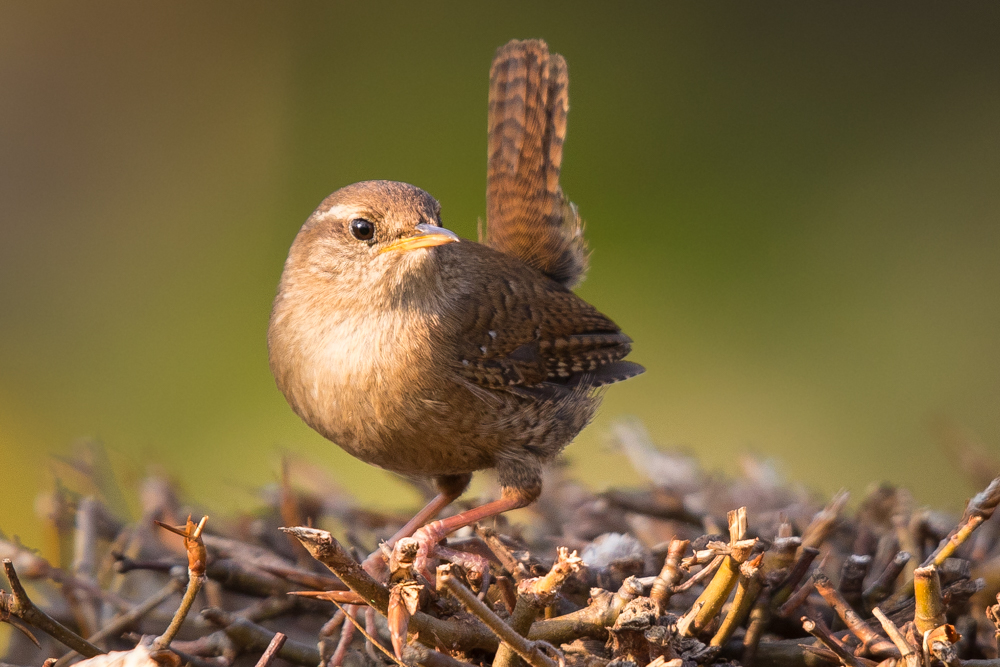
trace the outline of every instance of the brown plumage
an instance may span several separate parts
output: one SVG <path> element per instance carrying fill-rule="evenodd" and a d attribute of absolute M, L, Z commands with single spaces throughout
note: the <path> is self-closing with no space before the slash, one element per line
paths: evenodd
<path fill-rule="evenodd" d="M 487 230 L 486 243 L 495 249 L 518 258 L 569 288 L 583 280 L 588 262 L 587 246 L 583 236 L 583 225 L 576 208 L 563 194 L 559 181 L 569 106 L 567 65 L 562 55 L 549 53 L 546 43 L 541 40 L 512 41 L 498 49 L 490 71 L 488 130 Z"/>
<path fill-rule="evenodd" d="M 297 414 L 313 428 L 361 460 L 403 474 L 432 476 L 443 493 L 395 537 L 412 532 L 463 491 L 473 471 L 496 467 L 504 496 L 498 501 L 428 526 L 421 535 L 431 543 L 448 531 L 502 511 L 530 503 L 541 490 L 541 465 L 559 453 L 591 419 L 599 403 L 598 387 L 637 375 L 643 367 L 625 360 L 632 342 L 614 323 L 565 287 L 582 276 L 585 254 L 577 216 L 558 188 L 558 171 L 565 126 L 566 91 L 565 64 L 559 56 L 549 56 L 543 42 L 510 43 L 498 55 L 491 79 L 491 112 L 488 245 L 463 240 L 441 227 L 438 202 L 421 189 L 404 183 L 369 181 L 347 186 L 330 195 L 308 219 L 292 245 L 273 308 L 268 336 L 271 369 L 278 385 Z M 529 114 L 511 114 L 527 83 L 538 79 L 548 92 L 541 98 L 530 92 Z M 493 124 L 494 112 L 505 118 L 524 121 Z M 516 167 L 508 173 L 503 165 L 505 159 Z"/>

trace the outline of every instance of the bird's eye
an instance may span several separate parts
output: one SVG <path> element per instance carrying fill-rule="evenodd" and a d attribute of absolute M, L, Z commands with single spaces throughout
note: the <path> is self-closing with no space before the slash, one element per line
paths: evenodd
<path fill-rule="evenodd" d="M 351 233 L 356 239 L 364 241 L 373 239 L 375 231 L 375 225 L 366 219 L 358 218 L 351 221 L 350 226 Z"/>

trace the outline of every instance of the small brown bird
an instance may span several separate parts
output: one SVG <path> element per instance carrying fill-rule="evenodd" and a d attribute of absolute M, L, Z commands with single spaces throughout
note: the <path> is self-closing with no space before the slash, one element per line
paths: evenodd
<path fill-rule="evenodd" d="M 566 61 L 540 41 L 511 42 L 499 49 L 490 73 L 487 232 L 484 244 L 464 240 L 441 226 L 439 202 L 421 189 L 401 182 L 369 181 L 346 186 L 327 197 L 305 223 L 291 247 L 272 312 L 268 336 L 270 365 L 279 387 L 296 413 L 310 426 L 360 460 L 398 473 L 433 477 L 441 493 L 391 540 L 412 534 L 464 491 L 474 471 L 496 467 L 502 492 L 501 499 L 428 525 L 419 534 L 428 548 L 452 530 L 535 501 L 541 490 L 541 465 L 556 456 L 592 418 L 599 403 L 598 387 L 638 375 L 644 368 L 625 359 L 632 341 L 609 319 L 570 291 L 586 271 L 587 253 L 577 209 L 562 195 L 559 179 L 568 104 Z"/>

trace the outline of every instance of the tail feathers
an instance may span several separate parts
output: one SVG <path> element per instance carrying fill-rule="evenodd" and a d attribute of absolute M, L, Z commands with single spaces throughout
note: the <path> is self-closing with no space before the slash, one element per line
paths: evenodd
<path fill-rule="evenodd" d="M 557 54 L 550 54 L 546 42 L 539 40 L 512 41 L 498 49 L 490 73 L 488 130 L 487 245 L 516 257 L 570 288 L 583 279 L 588 263 L 588 253 L 583 234 L 583 224 L 575 206 L 563 194 L 559 181 L 568 107 L 568 76 L 565 59 Z"/>

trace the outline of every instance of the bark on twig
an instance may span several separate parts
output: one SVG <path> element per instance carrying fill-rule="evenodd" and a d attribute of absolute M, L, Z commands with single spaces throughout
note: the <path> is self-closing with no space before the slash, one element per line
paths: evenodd
<path fill-rule="evenodd" d="M 438 571 L 438 581 L 454 596 L 458 599 L 467 610 L 475 616 L 494 632 L 502 642 L 508 645 L 521 657 L 533 667 L 556 667 L 556 663 L 543 653 L 537 642 L 530 641 L 516 632 L 501 619 L 456 578 L 449 571 L 450 566 L 445 565 L 440 567 Z"/>
<path fill-rule="evenodd" d="M 36 606 L 28 596 L 21 583 L 10 559 L 3 559 L 3 565 L 11 590 L 10 596 L 0 590 L 0 615 L 10 615 L 18 618 L 25 623 L 41 630 L 75 651 L 86 657 L 93 657 L 105 653 L 101 649 L 93 645 L 52 618 Z"/>

